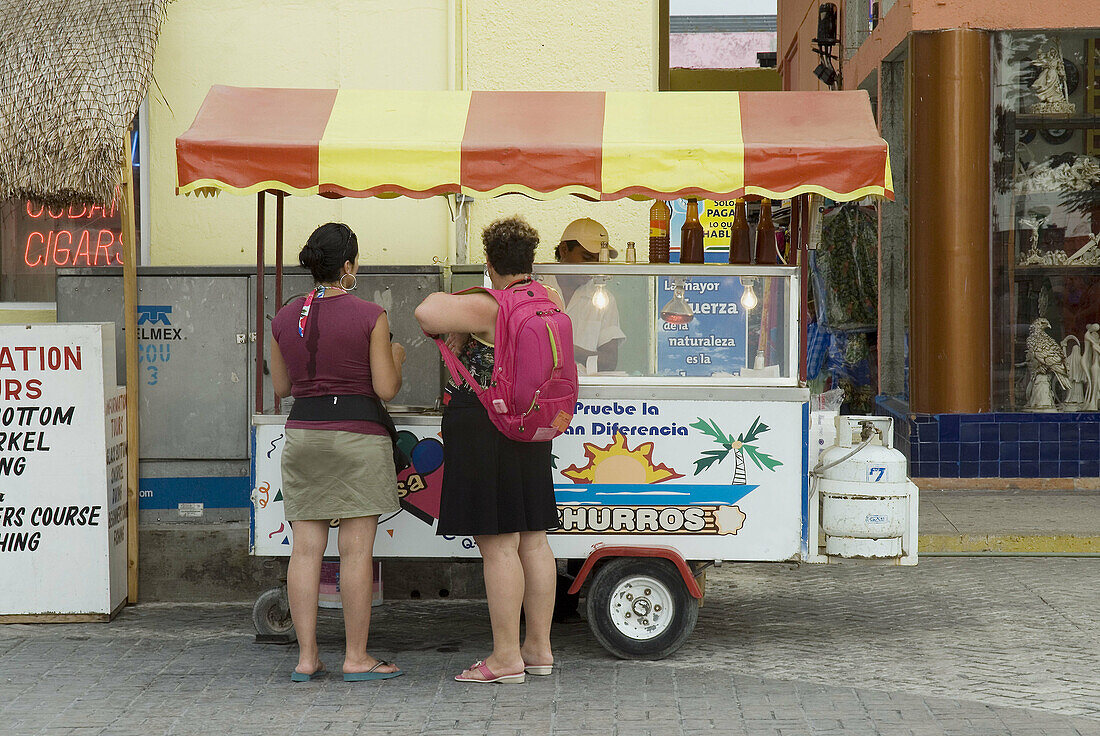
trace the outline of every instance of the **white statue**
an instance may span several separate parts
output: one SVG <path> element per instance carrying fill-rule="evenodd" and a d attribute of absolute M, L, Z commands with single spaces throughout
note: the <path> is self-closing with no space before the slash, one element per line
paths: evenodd
<path fill-rule="evenodd" d="M 1066 260 L 1066 265 L 1083 266 L 1093 266 L 1100 265 L 1100 233 L 1095 233 L 1089 237 L 1085 245 L 1071 255 Z"/>
<path fill-rule="evenodd" d="M 1035 411 L 1053 411 L 1055 407 L 1055 397 L 1051 380 L 1056 377 L 1063 389 L 1069 390 L 1070 383 L 1064 355 L 1060 346 L 1045 330 L 1051 326 L 1047 318 L 1039 317 L 1031 324 L 1026 344 L 1027 350 L 1026 355 L 1029 374 L 1029 382 L 1027 392 L 1027 409 Z"/>
<path fill-rule="evenodd" d="M 1084 337 L 1084 352 L 1082 358 L 1082 363 L 1087 373 L 1086 381 L 1088 386 L 1086 394 L 1085 411 L 1100 411 L 1100 325 L 1093 323 L 1088 325 Z"/>
<path fill-rule="evenodd" d="M 1041 71 L 1036 79 L 1031 85 L 1040 102 L 1030 107 L 1032 113 L 1041 114 L 1066 114 L 1075 112 L 1075 105 L 1069 102 L 1065 70 L 1060 42 L 1056 39 L 1050 45 L 1041 47 L 1031 65 L 1039 67 Z"/>
<path fill-rule="evenodd" d="M 1068 335 L 1061 342 L 1062 350 L 1070 384 L 1062 409 L 1068 411 L 1082 411 L 1085 405 L 1088 381 L 1088 371 L 1084 363 L 1081 342 L 1075 335 Z M 1068 347 L 1071 340 L 1074 344 L 1072 348 Z"/>

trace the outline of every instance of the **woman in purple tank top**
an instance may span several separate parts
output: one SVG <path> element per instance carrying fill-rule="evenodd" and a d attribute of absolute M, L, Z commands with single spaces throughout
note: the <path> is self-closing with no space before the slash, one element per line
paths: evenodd
<path fill-rule="evenodd" d="M 321 565 L 332 519 L 339 520 L 340 586 L 346 633 L 343 679 L 347 681 L 386 679 L 402 674 L 395 664 L 379 660 L 367 653 L 373 582 L 372 553 L 379 515 L 399 511 L 393 447 L 386 427 L 381 422 L 389 419 L 378 400 L 391 400 L 401 388 L 405 348 L 391 342 L 387 315 L 379 305 L 354 297 L 359 245 L 349 226 L 330 222 L 316 229 L 298 256 L 301 264 L 310 270 L 317 285 L 313 290 L 283 307 L 272 321 L 271 375 L 278 395 L 294 397 L 281 462 L 285 517 L 292 524 L 293 542 L 287 581 L 292 616 L 300 649 L 299 661 L 290 679 L 305 682 L 324 672 L 315 636 Z"/>

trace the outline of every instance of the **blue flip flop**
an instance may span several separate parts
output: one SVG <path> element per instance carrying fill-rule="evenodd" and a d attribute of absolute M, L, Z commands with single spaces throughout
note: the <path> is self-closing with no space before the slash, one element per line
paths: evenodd
<path fill-rule="evenodd" d="M 327 670 L 321 668 L 312 673 L 301 673 L 296 670 L 292 671 L 291 677 L 291 681 L 296 682 L 308 682 L 322 677 L 327 674 Z"/>
<path fill-rule="evenodd" d="M 353 682 L 377 680 L 381 680 L 394 678 L 404 674 L 400 669 L 393 672 L 379 672 L 375 671 L 378 667 L 391 665 L 386 661 L 380 661 L 366 672 L 352 673 L 344 673 L 343 678 L 345 682 Z"/>

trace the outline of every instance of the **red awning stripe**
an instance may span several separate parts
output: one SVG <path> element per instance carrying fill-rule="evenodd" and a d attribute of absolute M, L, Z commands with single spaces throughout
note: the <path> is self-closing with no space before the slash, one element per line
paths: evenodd
<path fill-rule="evenodd" d="M 489 192 L 503 186 L 520 185 L 535 192 L 550 193 L 565 187 L 584 187 L 599 193 L 601 182 L 604 92 L 480 92 L 474 91 L 472 96 L 461 148 L 461 174 L 463 187 L 478 192 Z"/>
<path fill-rule="evenodd" d="M 238 88 L 217 85 L 211 88 L 191 128 L 177 138 L 177 180 L 180 185 L 212 178 L 231 187 L 246 189 L 261 182 L 276 181 L 298 190 L 316 189 L 318 182 L 318 148 L 337 95 L 337 90 Z"/>

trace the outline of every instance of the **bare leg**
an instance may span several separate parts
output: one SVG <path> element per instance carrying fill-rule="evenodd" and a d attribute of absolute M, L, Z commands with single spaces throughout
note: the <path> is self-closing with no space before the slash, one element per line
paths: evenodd
<path fill-rule="evenodd" d="M 518 553 L 522 565 L 525 584 L 523 607 L 526 630 L 521 652 L 525 663 L 532 665 L 552 664 L 553 658 L 550 640 L 551 625 L 556 595 L 557 573 L 555 559 L 544 532 L 521 532 Z"/>
<path fill-rule="evenodd" d="M 316 638 L 317 615 L 321 565 L 327 541 L 329 525 L 327 521 L 292 521 L 293 543 L 287 578 L 288 594 L 292 618 L 297 636 L 300 653 L 296 671 L 309 675 L 322 668 Z"/>
<path fill-rule="evenodd" d="M 369 632 L 373 583 L 373 549 L 378 519 L 377 515 L 344 519 L 340 523 L 338 538 L 340 557 L 340 592 L 345 624 L 346 650 L 343 672 L 365 672 L 378 665 L 378 660 L 366 652 Z M 381 666 L 375 671 L 384 672 L 397 671 L 396 665 Z"/>
<path fill-rule="evenodd" d="M 484 576 L 493 636 L 493 652 L 484 662 L 494 674 L 501 675 L 523 672 L 524 668 L 519 642 L 520 614 L 524 593 L 524 573 L 519 556 L 520 534 L 483 535 L 475 537 L 484 562 Z M 467 670 L 464 676 L 478 678 L 482 675 L 476 670 Z"/>

